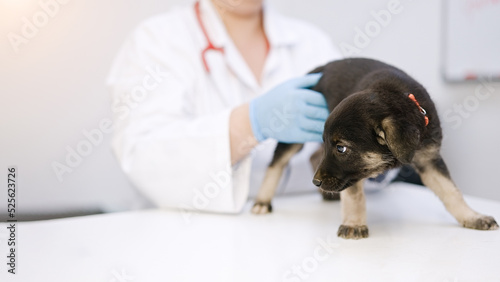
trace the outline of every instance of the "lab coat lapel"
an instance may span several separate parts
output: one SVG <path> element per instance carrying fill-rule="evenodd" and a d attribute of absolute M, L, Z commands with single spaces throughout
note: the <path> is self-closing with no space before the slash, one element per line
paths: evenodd
<path fill-rule="evenodd" d="M 207 59 L 211 65 L 211 71 L 214 82 L 221 91 L 228 91 L 227 78 L 229 74 L 227 68 L 245 85 L 255 93 L 259 93 L 261 89 L 256 78 L 227 33 L 226 29 L 218 13 L 210 0 L 201 0 L 200 3 L 206 28 L 209 36 L 215 46 L 220 46 L 224 48 L 224 62 L 228 68 L 220 67 L 221 60 L 214 60 Z M 277 66 L 273 54 L 278 48 L 291 46 L 299 40 L 294 31 L 287 27 L 284 19 L 265 3 L 264 10 L 264 28 L 270 44 L 271 49 L 266 62 L 264 72 L 264 76 L 269 73 Z M 212 57 L 208 54 L 207 57 Z"/>
<path fill-rule="evenodd" d="M 237 95 L 231 91 L 231 86 L 229 82 L 230 81 L 229 77 L 230 75 L 226 66 L 225 60 L 220 58 L 216 58 L 215 56 L 222 56 L 222 54 L 215 54 L 211 55 L 207 55 L 208 64 L 210 65 L 210 73 L 209 75 L 225 105 L 235 105 L 235 99 Z"/>
<path fill-rule="evenodd" d="M 264 28 L 270 47 L 270 49 L 263 72 L 263 77 L 268 78 L 277 68 L 286 68 L 288 65 L 288 69 L 283 70 L 282 72 L 290 73 L 294 70 L 293 66 L 289 66 L 292 60 L 286 59 L 292 46 L 300 41 L 295 30 L 290 27 L 290 22 L 274 10 L 269 4 L 269 2 L 264 2 Z"/>
<path fill-rule="evenodd" d="M 257 81 L 254 75 L 245 61 L 237 49 L 234 45 L 233 42 L 229 42 L 226 46 L 227 46 L 226 59 L 228 66 L 231 70 L 238 78 L 241 81 L 255 93 L 259 91 L 259 86 Z"/>
<path fill-rule="evenodd" d="M 231 85 L 228 83 L 230 74 L 227 67 L 227 54 L 227 43 L 229 39 L 225 34 L 225 28 L 210 0 L 200 0 L 200 6 L 202 22 L 205 27 L 209 39 L 215 47 L 224 47 L 224 53 L 211 50 L 206 53 L 206 58 L 210 71 L 207 75 L 214 85 L 217 93 L 220 97 L 225 105 L 234 105 L 236 97 L 231 89 Z M 201 37 L 201 51 L 208 43 L 205 37 Z"/>

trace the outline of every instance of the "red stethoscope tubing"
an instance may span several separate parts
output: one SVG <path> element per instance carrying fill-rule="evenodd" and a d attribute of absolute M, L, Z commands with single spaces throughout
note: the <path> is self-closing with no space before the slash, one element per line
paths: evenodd
<path fill-rule="evenodd" d="M 206 57 L 206 53 L 210 50 L 221 52 L 223 55 L 224 53 L 224 48 L 222 47 L 215 47 L 211 41 L 208 35 L 202 20 L 201 18 L 201 14 L 199 6 L 200 4 L 197 0 L 194 7 L 196 16 L 198 23 L 207 42 L 207 46 L 205 47 L 201 53 L 202 61 L 204 65 L 204 67 L 207 73 L 210 73 L 210 69 L 207 62 Z"/>

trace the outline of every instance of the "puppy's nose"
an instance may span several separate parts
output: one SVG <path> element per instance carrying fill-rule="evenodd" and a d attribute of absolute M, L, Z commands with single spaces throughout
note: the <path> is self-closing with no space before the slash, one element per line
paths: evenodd
<path fill-rule="evenodd" d="M 313 180 L 313 184 L 318 187 L 320 187 L 322 183 L 322 180 L 315 178 Z"/>

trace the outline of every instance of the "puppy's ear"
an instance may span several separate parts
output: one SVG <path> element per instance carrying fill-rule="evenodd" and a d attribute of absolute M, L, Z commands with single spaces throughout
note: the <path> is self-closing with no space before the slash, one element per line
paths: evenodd
<path fill-rule="evenodd" d="M 402 163 L 407 164 L 411 162 L 416 151 L 420 144 L 420 132 L 417 127 L 407 122 L 398 122 L 391 117 L 386 117 L 381 123 L 381 127 L 377 130 L 377 141 L 383 145 L 387 145 L 392 154 Z"/>

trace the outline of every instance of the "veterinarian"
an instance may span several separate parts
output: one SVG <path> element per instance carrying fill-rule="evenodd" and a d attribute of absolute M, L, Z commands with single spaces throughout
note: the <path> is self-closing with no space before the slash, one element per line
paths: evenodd
<path fill-rule="evenodd" d="M 319 93 L 305 89 L 316 84 L 320 75 L 304 75 L 316 67 L 341 56 L 327 35 L 312 25 L 302 21 L 288 18 L 277 13 L 262 0 L 201 0 L 193 4 L 174 9 L 167 13 L 149 19 L 134 30 L 122 47 L 114 62 L 108 82 L 113 94 L 114 132 L 112 147 L 124 172 L 143 195 L 157 206 L 218 212 L 240 212 L 249 195 L 255 195 L 261 182 L 277 141 L 296 143 L 308 142 L 302 151 L 293 158 L 278 189 L 278 194 L 317 190 L 311 182 L 313 171 L 309 159 L 321 141 L 323 125 L 328 113 L 325 100 Z"/>

